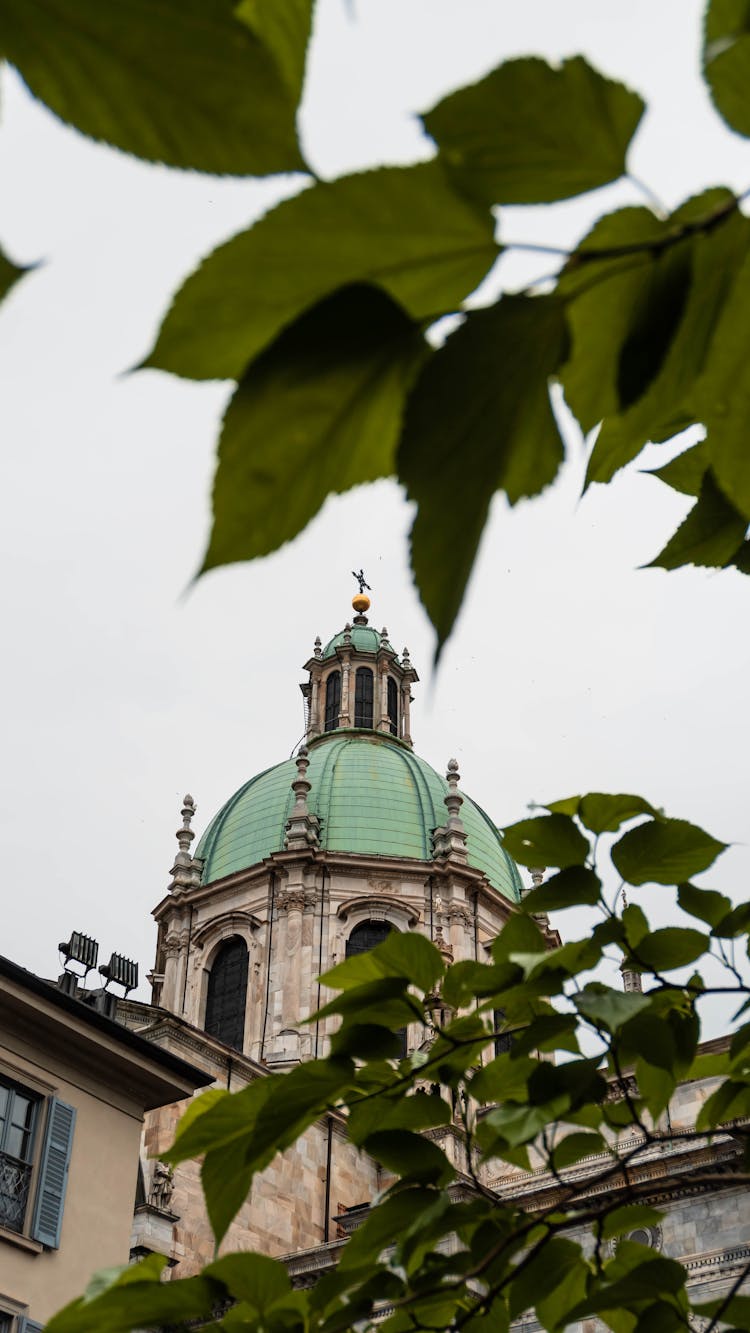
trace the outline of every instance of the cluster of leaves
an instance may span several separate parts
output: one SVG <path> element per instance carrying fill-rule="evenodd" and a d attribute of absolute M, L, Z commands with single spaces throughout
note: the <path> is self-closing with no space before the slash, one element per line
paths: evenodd
<path fill-rule="evenodd" d="M 639 797 L 595 793 L 558 803 L 505 831 L 505 846 L 521 863 L 559 868 L 513 912 L 485 962 L 468 960 L 446 967 L 438 948 L 420 934 L 393 934 L 373 952 L 343 961 L 322 979 L 336 994 L 311 1021 L 334 1015 L 339 1022 L 327 1056 L 261 1079 L 236 1094 L 213 1088 L 193 1103 L 179 1125 L 170 1161 L 203 1157 L 202 1183 L 217 1244 L 224 1238 L 257 1173 L 326 1113 L 341 1117 L 350 1141 L 378 1161 L 393 1178 L 342 1251 L 340 1262 L 311 1290 L 293 1290 L 283 1264 L 253 1253 L 227 1254 L 193 1277 L 162 1284 L 158 1259 L 100 1276 L 89 1291 L 50 1321 L 47 1333 L 116 1333 L 168 1323 L 247 1333 L 343 1333 L 376 1325 L 386 1333 L 426 1330 L 504 1330 L 530 1307 L 548 1333 L 595 1314 L 615 1333 L 678 1333 L 697 1312 L 710 1328 L 748 1328 L 750 1297 L 740 1294 L 750 1266 L 725 1296 L 691 1308 L 681 1264 L 628 1237 L 635 1228 L 657 1224 L 652 1178 L 638 1169 L 660 1150 L 663 1195 L 682 1177 L 670 1174 L 666 1109 L 679 1081 L 709 1074 L 717 1086 L 682 1142 L 703 1149 L 727 1120 L 745 1149 L 734 1176 L 717 1178 L 699 1153 L 691 1169 L 691 1183 L 720 1184 L 750 1178 L 750 1022 L 739 1027 L 725 1052 L 708 1056 L 699 1049 L 701 1004 L 709 994 L 727 990 L 746 1011 L 750 994 L 734 951 L 748 949 L 750 906 L 734 907 L 723 894 L 691 884 L 725 846 L 692 823 L 669 818 Z M 651 930 L 641 907 L 631 903 L 619 914 L 602 885 L 604 845 L 623 885 L 678 885 L 679 905 L 694 923 Z M 583 939 L 558 945 L 544 914 L 575 903 L 596 911 L 596 923 Z M 642 994 L 604 985 L 590 971 L 612 955 L 645 979 Z M 399 1028 L 419 1024 L 426 1039 L 412 1055 L 400 1059 Z M 683 969 L 710 957 L 724 969 L 718 988 Z M 532 1165 L 547 1172 L 547 1199 L 524 1192 L 524 1175 Z M 517 1168 L 516 1186 L 499 1193 L 490 1183 L 500 1161 Z M 460 1171 L 441 1145 L 445 1135 L 460 1145 Z"/>
<path fill-rule="evenodd" d="M 670 570 L 687 563 L 750 569 L 750 464 L 745 439 L 750 383 L 744 344 L 750 316 L 750 225 L 732 192 L 718 188 L 687 202 L 666 218 L 645 206 L 602 216 L 567 259 L 558 278 L 480 309 L 465 306 L 504 248 L 496 236 L 496 206 L 555 202 L 601 187 L 626 173 L 626 154 L 645 107 L 640 97 L 577 57 L 554 68 L 536 57 L 505 62 L 476 84 L 453 93 L 421 117 L 435 150 L 433 160 L 319 181 L 305 164 L 295 130 L 314 0 L 109 0 L 5 0 L 0 18 L 0 51 L 50 109 L 83 132 L 147 159 L 219 174 L 307 173 L 302 191 L 209 255 L 176 295 L 145 365 L 190 378 L 237 380 L 221 431 L 214 495 L 214 525 L 203 568 L 264 555 L 299 533 L 330 493 L 396 473 L 417 505 L 411 564 L 441 646 L 454 624 L 494 492 L 502 489 L 512 505 L 553 482 L 565 452 L 548 394 L 555 379 L 585 433 L 598 430 L 587 481 L 607 482 L 650 441 L 663 442 L 693 423 L 704 425 L 707 439 L 656 473 L 667 485 L 696 498 L 686 520 L 652 563 Z M 732 130 L 750 136 L 750 20 L 744 0 L 711 0 L 706 18 L 705 73 L 716 107 Z M 445 315 L 461 314 L 461 325 L 436 348 L 429 331 Z M 0 256 L 0 295 L 20 271 Z"/>

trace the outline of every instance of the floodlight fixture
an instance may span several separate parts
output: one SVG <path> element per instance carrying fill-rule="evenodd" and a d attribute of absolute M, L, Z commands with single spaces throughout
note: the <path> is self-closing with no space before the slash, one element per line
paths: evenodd
<path fill-rule="evenodd" d="M 138 964 L 118 953 L 112 953 L 108 963 L 99 967 L 99 974 L 105 978 L 105 988 L 111 983 L 118 984 L 124 987 L 125 996 L 138 985 Z"/>
<path fill-rule="evenodd" d="M 99 944 L 96 940 L 81 932 L 73 931 L 69 941 L 60 943 L 58 947 L 65 960 L 64 966 L 66 971 L 75 971 L 69 966 L 73 963 L 80 964 L 84 971 L 80 974 L 85 979 L 89 971 L 97 965 Z"/>

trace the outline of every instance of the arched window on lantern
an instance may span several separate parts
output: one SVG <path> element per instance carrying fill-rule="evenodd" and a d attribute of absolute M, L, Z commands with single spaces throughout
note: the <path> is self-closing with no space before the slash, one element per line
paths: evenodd
<path fill-rule="evenodd" d="M 506 1018 L 505 1011 L 501 1009 L 494 1009 L 493 1014 L 496 1034 L 494 1044 L 495 1057 L 511 1050 L 513 1043 L 513 1033 L 500 1031 L 505 1024 Z"/>
<path fill-rule="evenodd" d="M 345 954 L 346 958 L 368 952 L 384 941 L 394 928 L 387 921 L 379 921 L 365 920 L 354 927 L 346 942 Z M 405 1027 L 398 1030 L 396 1034 L 401 1043 L 400 1059 L 407 1055 L 407 1031 Z"/>
<path fill-rule="evenodd" d="M 329 674 L 326 684 L 324 731 L 330 731 L 338 728 L 341 700 L 341 671 L 334 671 Z"/>
<path fill-rule="evenodd" d="M 220 946 L 209 975 L 204 1029 L 207 1033 L 239 1051 L 243 1048 L 248 971 L 248 952 L 245 942 L 238 937 L 233 937 Z"/>
<path fill-rule="evenodd" d="M 373 672 L 370 668 L 360 667 L 356 670 L 355 683 L 355 707 L 354 726 L 360 728 L 373 728 Z"/>
<path fill-rule="evenodd" d="M 394 736 L 398 736 L 398 687 L 394 678 L 389 676 L 387 680 L 387 711 L 390 731 Z"/>

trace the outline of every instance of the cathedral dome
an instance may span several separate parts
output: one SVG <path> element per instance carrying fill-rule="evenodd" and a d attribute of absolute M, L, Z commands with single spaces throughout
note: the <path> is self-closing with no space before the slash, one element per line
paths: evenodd
<path fill-rule="evenodd" d="M 309 751 L 309 809 L 320 821 L 320 846 L 322 850 L 427 861 L 432 859 L 432 830 L 445 823 L 448 782 L 403 742 L 387 734 L 340 729 L 312 741 Z M 291 785 L 298 772 L 292 758 L 253 777 L 236 792 L 213 819 L 198 845 L 196 856 L 203 862 L 202 883 L 207 884 L 250 867 L 284 848 L 286 826 L 295 800 Z M 487 814 L 464 793 L 461 816 L 466 832 L 466 849 L 469 864 L 484 873 L 492 885 L 510 900 L 519 900 L 521 888 L 519 872 L 503 848 L 497 828 Z"/>

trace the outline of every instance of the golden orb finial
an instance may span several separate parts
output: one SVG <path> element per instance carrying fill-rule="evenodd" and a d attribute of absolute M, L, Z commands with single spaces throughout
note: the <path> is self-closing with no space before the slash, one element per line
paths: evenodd
<path fill-rule="evenodd" d="M 370 598 L 365 593 L 357 593 L 352 600 L 352 608 L 359 614 L 363 614 L 368 610 L 371 604 Z"/>

